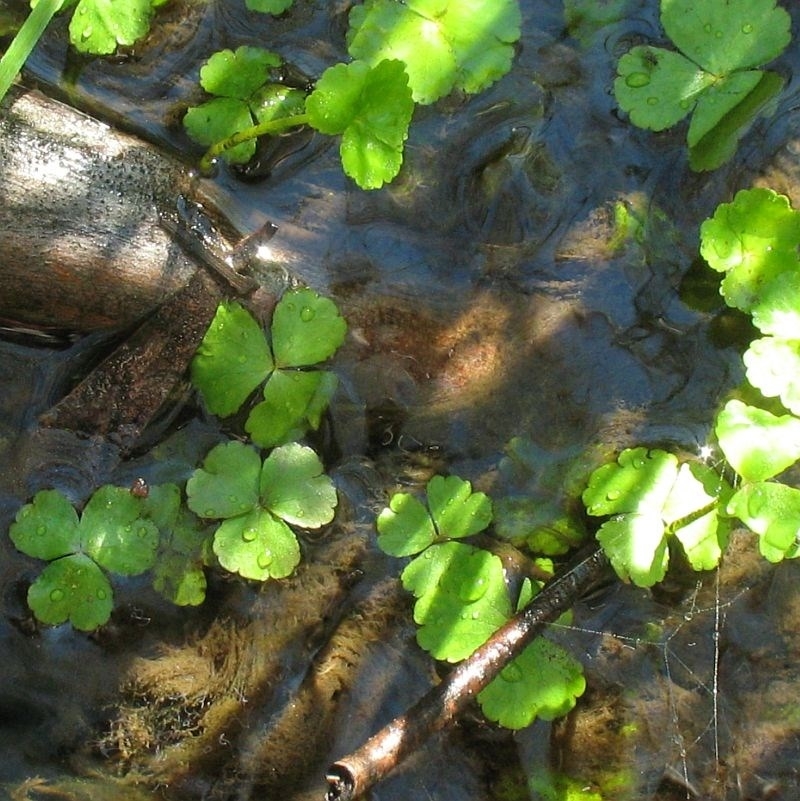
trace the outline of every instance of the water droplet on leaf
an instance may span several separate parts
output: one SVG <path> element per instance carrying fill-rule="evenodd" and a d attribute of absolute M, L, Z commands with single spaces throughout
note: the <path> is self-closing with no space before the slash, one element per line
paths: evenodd
<path fill-rule="evenodd" d="M 52 603 L 59 603 L 64 599 L 65 595 L 64 590 L 57 588 L 51 591 L 49 596 Z"/>
<path fill-rule="evenodd" d="M 96 597 L 101 601 L 106 599 L 107 598 L 107 594 L 105 590 L 101 588 L 96 591 Z"/>
<path fill-rule="evenodd" d="M 253 542 L 257 537 L 258 533 L 257 529 L 251 527 L 243 530 L 242 535 L 242 539 L 246 542 Z"/>
<path fill-rule="evenodd" d="M 516 663 L 512 662 L 505 667 L 500 673 L 500 677 L 504 680 L 511 683 L 518 682 L 523 678 L 522 669 Z"/>
<path fill-rule="evenodd" d="M 752 33 L 754 29 L 753 25 L 749 23 L 745 23 L 742 27 L 741 29 L 742 33 L 747 35 L 748 34 Z"/>
<path fill-rule="evenodd" d="M 633 72 L 628 75 L 625 80 L 626 85 L 631 88 L 640 88 L 646 86 L 650 83 L 651 79 L 647 73 L 641 72 Z"/>
<path fill-rule="evenodd" d="M 477 601 L 485 595 L 488 589 L 488 582 L 482 577 L 468 579 L 462 583 L 459 589 L 459 599 L 467 603 L 471 603 Z"/>
<path fill-rule="evenodd" d="M 703 27 L 703 30 L 707 33 L 711 33 L 712 29 L 712 25 L 710 23 L 706 23 Z"/>
<path fill-rule="evenodd" d="M 610 490 L 606 497 L 608 501 L 615 501 L 619 499 L 622 493 L 618 490 Z"/>
<path fill-rule="evenodd" d="M 656 105 L 659 101 L 657 97 L 653 96 L 649 96 L 646 101 L 648 105 L 652 106 Z"/>
<path fill-rule="evenodd" d="M 272 564 L 273 560 L 273 556 L 271 550 L 267 550 L 260 554 L 257 558 L 257 562 L 258 566 L 262 569 L 266 569 Z"/>
<path fill-rule="evenodd" d="M 305 322 L 308 322 L 314 319 L 315 315 L 315 311 L 309 307 L 303 307 L 300 314 L 301 320 Z"/>
<path fill-rule="evenodd" d="M 37 535 L 42 536 L 46 534 L 47 532 L 47 526 L 42 524 L 37 527 L 36 532 Z"/>

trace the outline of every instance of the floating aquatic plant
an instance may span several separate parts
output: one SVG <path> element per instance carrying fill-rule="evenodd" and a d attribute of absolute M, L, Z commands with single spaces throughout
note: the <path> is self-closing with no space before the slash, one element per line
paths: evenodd
<path fill-rule="evenodd" d="M 713 170 L 732 157 L 739 140 L 782 88 L 784 81 L 777 73 L 755 69 L 777 57 L 790 42 L 790 15 L 772 0 L 661 0 L 661 21 L 665 31 L 680 52 L 649 45 L 638 45 L 620 58 L 614 85 L 615 98 L 635 125 L 655 131 L 666 130 L 691 114 L 687 136 L 690 164 L 694 170 Z"/>

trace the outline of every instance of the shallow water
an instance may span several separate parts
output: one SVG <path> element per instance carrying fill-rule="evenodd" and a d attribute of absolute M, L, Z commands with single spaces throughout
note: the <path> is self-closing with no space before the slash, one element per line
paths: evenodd
<path fill-rule="evenodd" d="M 681 300 L 681 281 L 696 260 L 699 223 L 722 201 L 763 174 L 799 202 L 790 159 L 797 128 L 797 46 L 791 46 L 776 67 L 790 79 L 774 117 L 757 123 L 732 162 L 709 176 L 688 171 L 682 130 L 656 135 L 635 129 L 617 113 L 610 91 L 616 58 L 633 44 L 660 38 L 655 2 L 629 2 L 623 19 L 569 36 L 560 1 L 524 0 L 523 38 L 512 72 L 481 96 L 449 98 L 415 114 L 403 172 L 393 186 L 371 194 L 355 189 L 340 173 L 335 146 L 319 137 L 293 137 L 267 179 L 243 183 L 223 172 L 217 188 L 232 221 L 245 233 L 271 219 L 279 228 L 271 244 L 273 262 L 337 301 L 350 324 L 350 337 L 334 362 L 342 387 L 331 409 L 329 456 L 343 498 L 340 528 L 367 541 L 363 580 L 349 590 L 354 605 L 394 566 L 369 545 L 371 518 L 394 483 L 432 465 L 457 472 L 501 493 L 506 489 L 495 467 L 510 438 L 526 437 L 545 464 L 603 442 L 607 450 L 641 442 L 694 450 L 705 442 L 719 397 L 741 377 L 734 337 L 720 340 L 720 303 L 698 310 Z M 587 661 L 590 693 L 566 726 L 539 724 L 510 741 L 471 722 L 436 744 L 373 793 L 377 800 L 417 795 L 451 800 L 509 797 L 546 797 L 540 780 L 551 771 L 604 790 L 604 798 L 791 798 L 796 795 L 797 715 L 770 698 L 797 684 L 792 665 L 798 639 L 791 622 L 796 570 L 749 564 L 746 570 L 722 575 L 724 628 L 720 629 L 712 576 L 696 593 L 693 578 L 667 598 L 622 588 L 598 610 L 586 608 L 564 641 Z M 249 588 L 214 587 L 207 610 L 177 613 L 133 581 L 122 587 L 114 624 L 92 639 L 65 629 L 30 631 L 23 592 L 36 567 L 2 539 L 3 661 L 0 697 L 0 781 L 11 787 L 36 775 L 52 781 L 86 773 L 86 743 L 105 738 L 138 658 L 159 664 L 161 644 L 181 647 L 216 617 L 240 615 L 244 625 L 272 597 Z M 128 61 L 74 64 L 53 35 L 35 56 L 33 71 L 42 80 L 59 81 L 66 69 L 77 78 L 72 100 L 119 119 L 164 147 L 186 148 L 175 114 L 191 95 L 199 62 L 220 47 L 267 43 L 309 77 L 344 56 L 345 6 L 309 1 L 279 21 L 241 11 L 231 2 L 168 8 L 162 34 Z M 39 488 L 57 485 L 77 501 L 103 482 L 182 480 L 220 434 L 204 420 L 187 424 L 154 451 L 125 463 L 111 446 L 37 429 L 36 419 L 64 390 L 74 372 L 103 344 L 90 339 L 62 349 L 0 344 L 0 528 L 5 529 L 20 504 Z M 415 650 L 411 628 L 402 621 L 362 648 L 349 699 L 327 719 L 328 733 L 294 784 L 314 783 L 328 764 L 415 700 L 435 678 L 429 661 Z M 275 679 L 242 678 L 262 706 L 240 712 L 246 721 L 240 756 L 231 758 L 221 740 L 206 764 L 164 790 L 167 797 L 246 797 L 262 783 L 224 773 L 260 753 L 257 736 L 279 718 L 301 683 L 311 657 L 340 622 L 323 604 L 317 611 L 323 631 L 299 629 Z M 613 206 L 622 201 L 648 221 L 640 237 L 613 247 Z M 92 798 L 115 789 L 85 779 L 61 786 L 65 798 Z M 684 618 L 702 608 L 697 631 Z M 548 493 L 547 483 L 535 477 L 531 490 Z M 103 769 L 113 775 L 116 753 Z"/>

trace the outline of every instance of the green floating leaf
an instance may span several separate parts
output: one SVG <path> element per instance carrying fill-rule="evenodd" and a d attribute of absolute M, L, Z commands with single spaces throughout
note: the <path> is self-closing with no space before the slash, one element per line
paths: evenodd
<path fill-rule="evenodd" d="M 430 479 L 426 487 L 428 503 L 432 518 L 440 536 L 450 539 L 459 539 L 473 535 L 485 529 L 492 521 L 492 507 L 490 499 L 482 492 L 473 492 L 470 482 L 455 476 L 446 477 L 437 475 Z"/>
<path fill-rule="evenodd" d="M 233 51 L 228 49 L 216 52 L 210 57 L 200 70 L 200 85 L 210 94 L 247 101 L 253 93 L 262 87 L 269 77 L 269 69 L 280 66 L 282 62 L 280 56 L 262 48 L 250 46 L 242 46 Z"/>
<path fill-rule="evenodd" d="M 74 554 L 56 560 L 47 565 L 28 590 L 28 604 L 38 620 L 49 625 L 57 625 L 69 621 L 76 629 L 90 631 L 106 623 L 110 617 L 113 606 L 113 592 L 106 576 L 92 559 L 82 554 Z"/>
<path fill-rule="evenodd" d="M 332 481 L 324 472 L 323 466 L 317 454 L 310 448 L 294 442 L 274 449 L 264 462 L 260 478 L 260 502 L 276 516 L 292 524 L 309 529 L 317 528 L 330 522 L 333 518 L 337 500 L 336 491 Z"/>
<path fill-rule="evenodd" d="M 548 504 L 535 498 L 523 497 L 512 497 L 498 500 L 494 504 L 494 525 L 497 536 L 516 544 L 524 546 L 534 553 L 549 556 L 563 555 L 582 544 L 586 537 L 585 528 L 579 519 L 565 514 L 555 505 Z"/>
<path fill-rule="evenodd" d="M 402 574 L 403 586 L 415 595 L 414 619 L 419 625 L 417 640 L 420 646 L 438 659 L 456 662 L 468 656 L 511 616 L 511 607 L 504 581 L 502 561 L 495 555 L 460 542 L 449 542 L 433 545 L 407 565 Z"/>
<path fill-rule="evenodd" d="M 637 46 L 620 58 L 617 69 L 618 76 L 615 80 L 614 89 L 615 96 L 622 110 L 629 114 L 632 122 L 639 127 L 655 131 L 662 131 L 674 125 L 689 114 L 697 102 L 697 97 L 713 83 L 714 77 L 706 73 L 686 57 L 672 51 L 650 46 Z"/>
<path fill-rule="evenodd" d="M 330 299 L 321 297 L 311 289 L 303 288 L 286 292 L 276 306 L 271 324 L 272 344 L 276 366 L 280 368 L 308 366 L 325 360 L 332 356 L 344 340 L 347 328 L 346 323 L 339 313 L 337 306 Z"/>
<path fill-rule="evenodd" d="M 436 533 L 429 511 L 422 502 L 409 493 L 396 493 L 391 497 L 389 507 L 382 510 L 377 518 L 378 538 L 379 547 L 388 554 L 399 557 L 411 555 L 421 552 L 435 541 Z"/>
<path fill-rule="evenodd" d="M 616 573 L 624 581 L 631 581 L 638 586 L 649 587 L 662 580 L 666 574 L 669 558 L 663 520 L 657 512 L 631 513 L 617 517 L 603 523 L 598 532 L 597 539 L 605 550 Z"/>
<path fill-rule="evenodd" d="M 737 517 L 760 537 L 759 547 L 761 554 L 771 562 L 778 562 L 785 558 L 795 558 L 800 552 L 798 537 L 800 530 L 800 490 L 783 484 L 761 482 L 745 486 L 733 495 L 728 504 L 727 510 L 730 515 Z"/>
<path fill-rule="evenodd" d="M 255 406 L 249 416 L 245 426 L 254 443 L 262 447 L 273 447 L 299 438 L 310 428 L 315 430 L 319 426 L 323 412 L 327 407 L 338 385 L 338 379 L 332 372 L 320 371 L 275 370 L 264 387 L 264 401 Z"/>
<path fill-rule="evenodd" d="M 294 0 L 246 0 L 246 5 L 249 10 L 264 13 L 269 13 L 273 15 L 278 15 L 283 13 L 289 9 L 292 5 Z"/>
<path fill-rule="evenodd" d="M 484 89 L 509 71 L 514 52 L 513 45 L 520 37 L 521 16 L 518 2 L 511 0 L 412 0 L 404 4 L 391 0 L 368 0 L 351 10 L 348 37 L 348 51 L 353 58 L 363 60 L 373 66 L 385 59 L 396 59 L 404 63 L 415 101 L 421 103 L 431 103 L 454 89 L 473 93 Z"/>
<path fill-rule="evenodd" d="M 747 405 L 737 400 L 730 400 L 716 417 L 715 432 L 721 449 L 734 470 L 747 481 L 765 481 L 791 466 L 800 456 L 800 419 L 787 415 L 776 416 L 767 411 Z"/>
<path fill-rule="evenodd" d="M 586 686 L 582 665 L 572 657 L 563 648 L 540 636 L 501 671 L 499 675 L 476 697 L 485 716 L 507 728 L 517 730 L 527 727 L 537 718 L 549 720 L 565 715 L 575 706 L 576 699 L 584 693 Z"/>
<path fill-rule="evenodd" d="M 753 340 L 743 356 L 748 381 L 767 397 L 779 397 L 784 406 L 796 415 L 800 415 L 800 339 L 787 340 L 774 337 L 766 337 Z"/>
<path fill-rule="evenodd" d="M 247 103 L 238 99 L 225 97 L 216 97 L 197 106 L 189 107 L 183 119 L 183 124 L 190 137 L 200 144 L 208 147 L 233 135 L 253 125 L 252 113 Z M 250 139 L 226 150 L 222 157 L 231 164 L 245 164 L 254 156 L 256 148 L 256 139 Z"/>
<path fill-rule="evenodd" d="M 262 466 L 260 457 L 254 449 L 238 441 L 230 441 L 216 446 L 208 453 L 201 468 L 197 469 L 187 483 L 188 507 L 201 518 L 231 518 L 245 513 L 254 508 L 259 498 L 259 477 Z"/>
<path fill-rule="evenodd" d="M 371 67 L 362 61 L 336 65 L 327 69 L 320 78 L 315 89 L 307 98 L 306 107 L 310 124 L 323 134 L 342 134 L 340 154 L 344 171 L 363 189 L 376 189 L 396 177 L 402 163 L 404 146 L 414 106 L 406 74 L 400 61 L 384 60 Z"/>
<path fill-rule="evenodd" d="M 72 505 L 63 494 L 55 490 L 42 490 L 35 495 L 32 501 L 21 508 L 9 530 L 10 537 L 16 548 L 24 553 L 37 559 L 52 560 L 78 551 L 80 547 L 80 537 L 78 516 Z"/>
<path fill-rule="evenodd" d="M 296 536 L 288 526 L 265 509 L 257 508 L 248 513 L 223 522 L 216 531 L 213 543 L 213 550 L 223 567 L 246 578 L 261 581 L 271 578 L 281 578 L 290 575 L 300 560 L 300 551 Z"/>
<path fill-rule="evenodd" d="M 148 569 L 154 564 L 159 541 L 159 530 L 152 521 L 142 517 L 143 509 L 141 499 L 134 496 L 128 489 L 106 485 L 100 488 L 94 493 L 86 505 L 80 518 L 81 550 L 106 570 L 123 575 L 137 575 Z"/>
<path fill-rule="evenodd" d="M 728 304 L 748 313 L 761 303 L 762 294 L 778 276 L 789 270 L 798 271 L 797 247 L 800 243 L 800 215 L 792 209 L 787 198 L 768 189 L 757 188 L 738 192 L 733 201 L 718 206 L 713 217 L 701 225 L 701 255 L 714 270 L 727 273 L 721 285 L 721 291 Z"/>
<path fill-rule="evenodd" d="M 130 46 L 148 33 L 153 10 L 152 0 L 79 0 L 76 6 L 69 26 L 70 40 L 72 44 L 79 52 L 97 55 L 107 55 L 113 53 L 118 45 Z"/>
<path fill-rule="evenodd" d="M 250 314 L 240 304 L 233 302 L 223 302 L 219 306 L 192 362 L 191 369 L 192 381 L 202 394 L 207 406 L 212 413 L 222 416 L 233 414 L 273 369 L 272 357 L 262 329 Z"/>
<path fill-rule="evenodd" d="M 734 70 L 747 69 L 765 64 L 778 56 L 790 42 L 790 18 L 788 13 L 773 0 L 705 0 L 699 3 L 692 0 L 661 0 L 661 20 L 665 31 L 679 49 L 706 70 L 716 75 L 726 74 Z"/>
<path fill-rule="evenodd" d="M 306 94 L 303 90 L 286 86 L 282 84 L 268 83 L 253 94 L 248 103 L 250 110 L 259 124 L 273 121 L 305 113 Z"/>

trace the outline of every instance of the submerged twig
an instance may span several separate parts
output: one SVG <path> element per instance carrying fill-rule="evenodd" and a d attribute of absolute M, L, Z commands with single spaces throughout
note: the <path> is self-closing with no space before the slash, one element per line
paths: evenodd
<path fill-rule="evenodd" d="M 457 665 L 449 675 L 406 712 L 390 723 L 358 749 L 331 766 L 326 777 L 328 782 L 327 801 L 349 801 L 361 795 L 391 772 L 399 763 L 416 750 L 432 735 L 449 724 L 485 686 L 558 616 L 575 603 L 586 590 L 603 575 L 608 565 L 607 557 L 598 545 L 587 554 L 583 554 L 562 572 L 550 581 L 525 609 L 512 618 L 467 659 Z"/>

